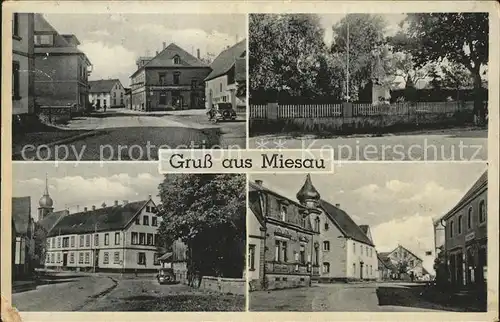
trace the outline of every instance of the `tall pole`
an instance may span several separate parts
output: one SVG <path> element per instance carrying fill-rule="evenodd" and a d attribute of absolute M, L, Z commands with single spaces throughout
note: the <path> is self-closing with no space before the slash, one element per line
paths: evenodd
<path fill-rule="evenodd" d="M 349 65 L 350 51 L 349 28 L 349 24 L 348 15 L 346 15 L 347 31 L 347 57 L 346 80 L 346 86 L 347 98 L 347 102 L 351 101 L 350 100 L 349 91 Z"/>
<path fill-rule="evenodd" d="M 95 242 L 96 241 L 97 227 L 97 221 L 94 226 L 94 237 L 93 235 L 94 243 L 93 241 L 94 247 L 93 265 L 93 273 L 97 272 L 96 271 L 96 267 L 97 251 L 97 246 Z"/>

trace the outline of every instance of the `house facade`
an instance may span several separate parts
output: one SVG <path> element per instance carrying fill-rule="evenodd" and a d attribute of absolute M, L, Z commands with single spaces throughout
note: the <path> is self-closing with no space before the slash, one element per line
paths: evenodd
<path fill-rule="evenodd" d="M 203 81 L 210 72 L 210 67 L 200 60 L 199 57 L 195 57 L 180 47 L 172 43 L 167 46 L 164 42 L 163 50 L 153 57 L 141 57 L 136 61 L 138 69 L 131 76 L 131 104 L 133 109 L 146 111 L 176 109 L 195 109 L 204 107 L 204 96 Z"/>
<path fill-rule="evenodd" d="M 246 106 L 246 94 L 238 92 L 238 89 L 246 86 L 246 40 L 244 39 L 233 46 L 222 51 L 215 59 L 210 66 L 212 70 L 209 75 L 205 78 L 205 104 L 208 109 L 212 108 L 212 104 L 227 102 L 232 104 L 234 109 L 244 109 Z"/>
<path fill-rule="evenodd" d="M 58 214 L 55 224 L 52 216 L 57 214 L 50 214 L 41 221 L 41 226 L 50 227 L 47 236 L 47 247 L 45 263 L 45 267 L 64 270 L 91 271 L 118 271 L 122 272 L 139 271 L 154 271 L 160 267 L 159 255 L 157 251 L 157 231 L 162 218 L 156 215 L 156 206 L 150 198 L 146 200 L 131 202 L 125 201 L 119 204 L 117 200 L 112 206 L 102 205 L 99 209 L 94 206 L 90 209 L 85 208 L 83 212 Z"/>
<path fill-rule="evenodd" d="M 11 272 L 13 281 L 26 279 L 30 276 L 34 268 L 34 264 L 32 260 L 34 249 L 34 242 L 33 238 L 34 230 L 34 222 L 31 213 L 31 197 L 12 197 L 12 243 Z"/>
<path fill-rule="evenodd" d="M 478 179 L 460 201 L 441 220 L 444 224 L 446 233 L 445 238 L 444 248 L 451 285 L 458 288 L 481 288 L 486 285 L 487 267 L 487 203 L 488 179 L 486 170 Z"/>
<path fill-rule="evenodd" d="M 382 260 L 390 267 L 392 267 L 393 277 L 398 278 L 406 278 L 412 276 L 416 279 L 422 278 L 425 272 L 422 259 L 406 248 L 399 244 L 393 251 L 389 252 L 382 252 L 379 254 Z"/>
<path fill-rule="evenodd" d="M 321 199 L 320 195 L 313 185 L 309 174 L 296 196 L 298 202 L 285 197 L 264 187 L 261 181 L 251 182 L 249 192 L 249 250 L 248 269 L 251 290 L 263 288 L 267 289 L 303 286 L 308 286 L 313 280 L 324 282 L 378 279 L 378 262 L 374 244 L 344 210 Z"/>
<path fill-rule="evenodd" d="M 119 79 L 109 79 L 105 80 L 97 80 L 89 82 L 89 100 L 94 110 L 106 107 L 107 108 L 124 107 L 126 106 L 125 89 L 121 83 Z"/>
<path fill-rule="evenodd" d="M 34 13 L 13 13 L 12 28 L 12 109 L 13 115 L 32 114 L 35 112 L 34 89 L 34 24 Z"/>
<path fill-rule="evenodd" d="M 71 107 L 71 113 L 78 113 L 89 107 L 88 96 L 89 91 L 88 80 L 88 76 L 91 71 L 91 63 L 87 57 L 82 51 L 78 49 L 79 41 L 75 35 L 60 35 L 41 14 L 34 14 L 34 53 L 36 69 L 34 77 L 36 104 L 42 107 L 54 108 Z"/>

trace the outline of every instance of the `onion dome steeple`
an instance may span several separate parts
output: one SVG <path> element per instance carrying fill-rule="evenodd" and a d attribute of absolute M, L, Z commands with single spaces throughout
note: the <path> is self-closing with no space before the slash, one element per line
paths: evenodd
<path fill-rule="evenodd" d="M 320 198 L 320 194 L 319 193 L 313 185 L 311 179 L 310 174 L 307 174 L 306 179 L 304 184 L 297 194 L 296 197 L 302 205 L 303 204 L 310 205 L 316 205 Z"/>
<path fill-rule="evenodd" d="M 43 195 L 39 201 L 38 216 L 38 220 L 42 220 L 42 219 L 53 211 L 53 201 L 49 194 L 48 189 L 48 182 L 47 173 L 46 175 L 45 190 Z"/>

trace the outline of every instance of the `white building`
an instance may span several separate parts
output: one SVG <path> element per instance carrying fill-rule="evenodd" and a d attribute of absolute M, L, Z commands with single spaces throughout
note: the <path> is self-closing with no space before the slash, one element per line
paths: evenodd
<path fill-rule="evenodd" d="M 106 271 L 152 271 L 160 268 L 159 255 L 157 251 L 157 231 L 162 218 L 156 215 L 157 209 L 151 198 L 146 200 L 132 202 L 124 201 L 120 204 L 116 200 L 114 205 L 110 206 L 103 205 L 99 208 L 93 207 L 89 210 L 71 214 L 60 212 L 48 214 L 40 221 L 44 227 L 51 227 L 47 236 L 47 248 L 45 264 L 45 268 Z"/>
<path fill-rule="evenodd" d="M 216 58 L 210 66 L 212 70 L 210 74 L 205 79 L 205 96 L 206 108 L 210 109 L 213 104 L 225 102 L 232 103 L 234 109 L 241 108 L 245 108 L 246 104 L 245 102 L 246 96 L 238 94 L 238 86 L 241 84 L 246 84 L 246 40 L 244 39 L 233 46 L 221 52 Z"/>
<path fill-rule="evenodd" d="M 410 275 L 413 273 L 414 277 L 418 279 L 429 273 L 424 269 L 422 259 L 403 246 L 399 245 L 395 249 L 390 252 L 382 252 L 379 254 L 382 260 L 389 261 L 396 270 L 396 275 Z M 405 276 L 398 276 L 398 278 L 402 278 Z"/>
<path fill-rule="evenodd" d="M 90 89 L 89 90 L 89 100 L 94 108 L 95 109 L 106 107 L 108 108 L 113 107 L 125 107 L 125 89 L 121 83 L 119 79 L 109 79 L 107 80 L 98 80 L 89 82 Z"/>

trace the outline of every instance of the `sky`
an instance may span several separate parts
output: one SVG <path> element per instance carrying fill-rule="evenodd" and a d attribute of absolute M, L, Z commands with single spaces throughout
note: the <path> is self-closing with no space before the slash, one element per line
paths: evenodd
<path fill-rule="evenodd" d="M 366 224 L 370 226 L 374 243 L 378 252 L 391 251 L 400 244 L 423 259 L 423 266 L 432 273 L 434 257 L 425 255 L 425 251 L 434 251 L 433 219 L 439 218 L 452 209 L 486 169 L 486 164 L 471 163 L 467 164 L 449 163 L 414 163 L 352 164 L 337 166 L 334 174 L 311 174 L 312 181 L 322 198 L 332 204 L 340 204 L 340 208 L 347 212 L 358 225 Z M 264 186 L 294 200 L 305 179 L 305 174 L 256 174 L 250 176 L 251 180 L 262 179 Z"/>
<path fill-rule="evenodd" d="M 93 65 L 93 71 L 89 80 L 113 78 L 119 78 L 125 88 L 129 86 L 129 77 L 136 69 L 135 61 L 139 56 L 154 55 L 157 50 L 161 51 L 164 42 L 168 44 L 174 42 L 185 50 L 196 55 L 196 50 L 200 49 L 201 57 L 206 57 L 209 52 L 213 60 L 221 51 L 246 37 L 246 16 L 235 14 L 177 14 L 173 15 L 165 14 L 56 14 L 52 13 L 43 15 L 51 25 L 61 34 L 74 34 L 80 42 L 79 48 L 86 54 Z"/>
<path fill-rule="evenodd" d="M 54 203 L 54 211 L 69 209 L 70 213 L 76 212 L 78 204 L 81 212 L 85 206 L 89 209 L 94 205 L 99 208 L 104 201 L 107 205 L 112 205 L 116 199 L 120 204 L 124 200 L 132 201 L 147 200 L 150 194 L 157 204 L 160 200 L 158 196 L 158 187 L 164 177 L 158 173 L 158 163 L 142 162 L 140 163 L 107 163 L 103 166 L 99 163 L 60 163 L 57 167 L 52 163 L 13 163 L 13 197 L 31 196 L 31 216 L 37 221 L 38 203 L 44 192 L 45 186 L 45 177 L 47 173 L 49 188 L 49 194 Z"/>

